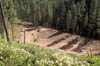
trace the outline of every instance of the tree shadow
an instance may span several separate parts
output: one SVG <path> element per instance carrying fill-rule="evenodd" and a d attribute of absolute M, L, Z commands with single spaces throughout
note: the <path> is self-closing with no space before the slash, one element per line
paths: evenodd
<path fill-rule="evenodd" d="M 65 50 L 70 48 L 74 46 L 73 45 L 77 43 L 79 38 L 80 37 L 75 37 L 77 38 L 70 40 L 72 41 L 69 41 L 67 45 L 65 45 L 58 49 L 60 49 Z"/>
<path fill-rule="evenodd" d="M 35 26 L 32 24 L 24 24 L 20 23 L 17 25 L 21 25 L 25 27 L 26 28 L 31 28 Z"/>
<path fill-rule="evenodd" d="M 37 29 L 35 28 L 30 28 L 26 29 L 26 31 L 32 31 Z"/>
<path fill-rule="evenodd" d="M 64 32 L 60 31 L 58 32 L 57 32 L 54 34 L 48 37 L 49 38 L 51 38 L 58 35 L 63 33 Z"/>
<path fill-rule="evenodd" d="M 34 25 L 32 24 L 27 24 L 19 23 L 18 25 L 24 26 L 25 30 L 26 31 L 30 31 L 35 30 L 39 27 L 34 27 Z"/>
<path fill-rule="evenodd" d="M 78 52 L 82 52 L 83 46 L 86 46 L 90 41 L 91 43 L 91 39 L 87 39 L 89 38 L 85 39 L 84 38 L 83 42 L 81 42 L 77 48 L 73 49 L 73 51 Z"/>
<path fill-rule="evenodd" d="M 53 45 L 57 44 L 62 41 L 71 36 L 69 35 L 63 38 L 61 38 L 47 45 L 47 47 L 53 46 Z"/>

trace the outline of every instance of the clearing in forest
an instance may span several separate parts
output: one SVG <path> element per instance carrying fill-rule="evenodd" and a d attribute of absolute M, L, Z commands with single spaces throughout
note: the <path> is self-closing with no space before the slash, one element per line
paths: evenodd
<path fill-rule="evenodd" d="M 80 54 L 81 55 L 92 52 L 92 54 L 100 54 L 100 41 L 96 40 L 92 40 L 82 37 L 81 37 L 77 35 L 73 35 L 68 33 L 64 33 L 64 32 L 49 28 L 46 28 L 42 27 L 40 31 L 41 32 L 37 32 L 38 29 L 33 27 L 33 25 L 23 24 L 17 24 L 19 25 L 15 25 L 16 30 L 18 30 L 18 35 L 19 33 L 17 40 L 19 40 L 19 42 L 24 42 L 24 36 L 23 32 L 19 32 L 23 30 L 23 29 L 27 29 L 25 35 L 26 44 L 27 43 L 38 45 L 40 45 L 38 46 L 45 48 L 43 47 L 48 47 L 52 49 L 56 49 L 65 50 L 67 52 L 71 52 L 69 51 L 74 52 L 76 52 Z M 31 34 L 36 33 L 34 34 L 38 35 L 39 38 L 34 42 L 33 39 L 33 35 Z"/>

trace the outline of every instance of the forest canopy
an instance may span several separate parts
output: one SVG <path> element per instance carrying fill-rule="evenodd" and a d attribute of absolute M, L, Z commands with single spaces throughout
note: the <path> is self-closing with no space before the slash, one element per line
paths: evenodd
<path fill-rule="evenodd" d="M 21 19 L 25 21 L 31 22 L 36 26 L 40 26 L 40 25 L 42 26 L 54 28 L 58 29 L 74 34 L 78 34 L 84 36 L 86 36 L 92 38 L 96 38 L 100 39 L 100 3 L 99 5 L 100 1 L 100 0 L 3 0 L 3 6 L 5 14 L 6 20 L 8 22 L 12 22 L 10 21 L 14 22 L 17 19 Z"/>

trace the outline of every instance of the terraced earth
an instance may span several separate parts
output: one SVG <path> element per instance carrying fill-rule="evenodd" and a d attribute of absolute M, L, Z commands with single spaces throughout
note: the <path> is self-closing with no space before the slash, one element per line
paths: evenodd
<path fill-rule="evenodd" d="M 18 33 L 16 41 L 17 39 L 18 41 L 23 43 L 24 42 L 24 38 L 26 43 L 28 43 L 38 45 L 39 45 L 39 46 L 44 48 L 47 47 L 51 49 L 54 49 L 63 50 L 70 53 L 76 53 L 80 55 L 89 54 L 100 54 L 100 41 L 98 40 L 94 40 L 83 37 L 81 37 L 77 35 L 73 35 L 68 33 L 64 33 L 64 32 L 49 28 L 43 28 L 45 27 L 40 28 L 40 32 L 37 32 L 38 28 L 34 28 L 33 25 L 23 24 L 18 24 L 20 25 L 15 25 L 17 32 Z M 34 37 L 32 34 L 34 33 L 36 36 L 36 37 L 40 37 L 38 38 L 37 38 L 35 42 L 33 41 Z M 23 28 L 25 30 L 25 39 L 24 37 L 24 32 L 22 32 Z"/>

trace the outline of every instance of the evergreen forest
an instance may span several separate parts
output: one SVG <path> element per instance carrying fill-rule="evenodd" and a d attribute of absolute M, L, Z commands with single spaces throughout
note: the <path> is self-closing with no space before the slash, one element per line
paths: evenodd
<path fill-rule="evenodd" d="M 74 34 L 76 34 L 89 37 L 89 38 L 93 38 L 100 39 L 100 3 L 99 5 L 100 1 L 98 0 L 3 0 L 3 8 L 5 13 L 6 21 L 8 22 L 12 22 L 10 21 L 14 22 L 14 20 L 19 19 L 21 19 L 25 21 L 31 22 L 36 26 L 40 26 L 40 25 L 42 26 L 49 27 L 57 29 Z"/>

